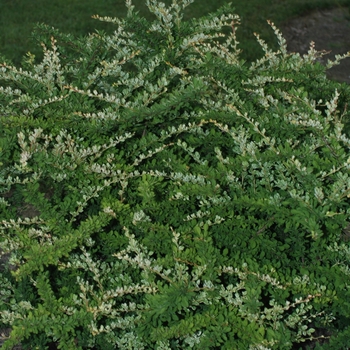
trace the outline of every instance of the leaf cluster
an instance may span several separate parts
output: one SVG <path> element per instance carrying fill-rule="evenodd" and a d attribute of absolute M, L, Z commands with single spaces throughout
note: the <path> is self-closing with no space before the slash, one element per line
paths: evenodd
<path fill-rule="evenodd" d="M 325 68 L 316 62 L 320 55 L 313 48 L 303 57 L 287 52 L 284 38 L 272 23 L 279 46 L 274 52 L 257 36 L 265 56 L 249 66 L 243 62 L 233 26 L 240 22 L 229 5 L 204 18 L 183 22 L 182 11 L 192 0 L 177 0 L 168 7 L 155 0 L 145 1 L 156 19 L 150 23 L 135 13 L 132 3 L 127 0 L 127 18 L 95 18 L 112 23 L 116 29 L 112 36 L 99 32 L 78 39 L 41 25 L 35 34 L 42 44 L 44 57 L 39 63 L 29 54 L 20 68 L 4 63 L 0 64 L 0 214 L 1 281 L 0 308 L 1 323 L 13 331 L 2 347 L 9 349 L 18 343 L 43 348 L 55 345 L 58 349 L 216 349 L 290 349 L 310 341 L 330 349 L 345 345 L 349 335 L 349 257 L 348 223 L 350 190 L 350 166 L 347 100 L 350 94 L 350 87 L 326 80 Z"/>

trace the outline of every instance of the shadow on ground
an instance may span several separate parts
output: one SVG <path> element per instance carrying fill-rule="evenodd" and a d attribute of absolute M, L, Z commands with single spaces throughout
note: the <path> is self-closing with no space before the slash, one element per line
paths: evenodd
<path fill-rule="evenodd" d="M 281 26 L 280 28 L 287 42 L 288 51 L 304 54 L 309 50 L 310 42 L 314 40 L 316 51 L 325 50 L 330 53 L 323 57 L 323 64 L 329 59 L 334 59 L 334 55 L 344 54 L 350 51 L 350 8 L 338 8 L 333 9 L 317 10 L 305 16 L 293 19 Z M 327 74 L 330 79 L 348 83 L 350 84 L 350 58 L 347 58 L 340 62 L 341 64 L 330 69 Z"/>

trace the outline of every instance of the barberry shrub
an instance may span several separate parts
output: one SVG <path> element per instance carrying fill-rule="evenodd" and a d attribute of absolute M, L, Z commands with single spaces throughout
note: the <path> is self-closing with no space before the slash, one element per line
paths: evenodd
<path fill-rule="evenodd" d="M 194 0 L 174 0 L 169 7 L 155 0 L 145 0 L 155 19 L 150 23 L 135 12 L 131 0 L 127 0 L 128 15 L 123 19 L 94 17 L 115 26 L 112 36 L 98 31 L 83 38 L 74 38 L 47 26 L 38 26 L 34 35 L 43 46 L 43 58 L 39 60 L 28 53 L 21 68 L 5 63 L 0 64 L 0 149 L 0 244 L 2 254 L 0 300 L 1 328 L 12 329 L 2 348 L 8 350 L 20 342 L 25 349 L 249 349 L 344 348 L 350 337 L 349 246 L 350 144 L 346 103 L 350 96 L 350 87 L 326 80 L 325 69 L 339 62 L 339 56 L 325 68 L 317 62 L 321 54 L 312 45 L 306 56 L 287 52 L 286 43 L 278 29 L 270 22 L 279 44 L 279 51 L 272 51 L 257 34 L 257 40 L 266 54 L 250 65 L 242 61 L 236 36 L 239 20 L 229 5 L 204 18 L 182 21 L 182 11 Z"/>

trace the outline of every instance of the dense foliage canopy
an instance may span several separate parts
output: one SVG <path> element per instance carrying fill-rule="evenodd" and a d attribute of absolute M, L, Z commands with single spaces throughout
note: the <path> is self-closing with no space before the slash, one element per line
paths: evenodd
<path fill-rule="evenodd" d="M 113 36 L 98 32 L 82 38 L 73 38 L 47 26 L 39 26 L 35 34 L 43 43 L 44 57 L 40 63 L 29 53 L 20 69 L 9 62 L 0 64 L 0 246 L 3 254 L 0 279 L 0 323 L 12 331 L 2 348 L 10 349 L 19 342 L 23 348 L 94 349 L 289 349 L 312 344 L 320 349 L 340 349 L 350 337 L 349 246 L 350 146 L 347 104 L 350 94 L 350 87 L 326 80 L 325 68 L 317 62 L 320 55 L 312 46 L 306 56 L 288 53 L 284 39 L 271 22 L 279 44 L 278 52 L 271 51 L 257 34 L 257 40 L 264 50 L 265 56 L 249 65 L 242 61 L 236 35 L 239 19 L 229 5 L 204 18 L 182 21 L 182 11 L 193 0 L 176 0 L 169 8 L 155 0 L 145 0 L 156 20 L 148 22 L 137 14 L 127 0 L 128 14 L 124 19 L 95 17 L 116 26 Z"/>

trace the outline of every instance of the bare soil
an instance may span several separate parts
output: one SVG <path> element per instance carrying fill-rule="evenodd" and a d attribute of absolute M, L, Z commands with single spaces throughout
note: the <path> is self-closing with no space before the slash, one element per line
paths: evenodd
<path fill-rule="evenodd" d="M 311 41 L 315 42 L 315 48 L 319 51 L 325 50 L 329 53 L 323 57 L 322 63 L 326 63 L 328 59 L 334 59 L 334 55 L 344 54 L 350 51 L 350 8 L 337 7 L 333 9 L 318 10 L 301 17 L 292 19 L 279 28 L 287 41 L 287 47 L 289 51 L 304 54 L 309 50 Z M 340 65 L 334 67 L 328 70 L 327 74 L 330 79 L 350 84 L 350 58 L 343 59 Z"/>

